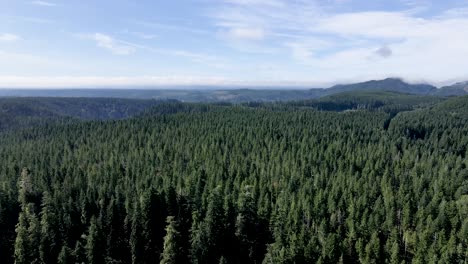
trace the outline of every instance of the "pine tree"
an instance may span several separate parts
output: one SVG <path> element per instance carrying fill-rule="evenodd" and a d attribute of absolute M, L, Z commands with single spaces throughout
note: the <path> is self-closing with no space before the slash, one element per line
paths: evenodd
<path fill-rule="evenodd" d="M 400 262 L 400 257 L 399 246 L 397 241 L 394 241 L 392 244 L 391 248 L 390 257 L 390 263 L 393 264 L 399 264 Z"/>
<path fill-rule="evenodd" d="M 45 192 L 43 195 L 42 209 L 40 214 L 41 216 L 41 234 L 40 251 L 41 261 L 44 263 L 50 263 L 57 258 L 59 253 L 57 250 L 61 248 L 57 244 L 58 239 L 55 232 L 56 232 L 55 226 L 56 216 L 52 210 L 53 206 L 51 204 L 51 198 L 48 192 Z"/>
<path fill-rule="evenodd" d="M 39 263 L 40 261 L 39 247 L 38 247 L 40 239 L 40 224 L 35 212 L 35 203 L 29 202 L 29 198 L 32 194 L 32 190 L 31 177 L 28 169 L 24 168 L 18 181 L 19 193 L 18 199 L 21 207 L 18 223 L 15 230 L 17 235 L 15 242 L 15 263 Z"/>
<path fill-rule="evenodd" d="M 73 263 L 71 259 L 71 252 L 70 248 L 69 248 L 65 245 L 64 245 L 61 250 L 58 256 L 57 263 L 60 264 L 64 264 Z"/>
<path fill-rule="evenodd" d="M 252 194 L 251 189 L 248 185 L 244 190 L 244 191 L 240 199 L 239 206 L 239 212 L 237 216 L 236 223 L 236 235 L 241 243 L 240 248 L 240 255 L 241 261 L 249 263 L 255 262 L 256 259 L 260 257 L 257 246 L 258 222 L 256 212 L 256 208 Z"/>
<path fill-rule="evenodd" d="M 164 238 L 164 247 L 162 255 L 161 264 L 173 264 L 178 263 L 177 261 L 180 253 L 179 242 L 178 243 L 179 237 L 179 233 L 177 230 L 177 224 L 173 216 L 168 216 L 167 221 L 166 234 Z"/>
<path fill-rule="evenodd" d="M 19 221 L 16 228 L 16 232 L 17 236 L 16 237 L 14 251 L 15 259 L 15 263 L 18 264 L 26 264 L 30 262 L 30 258 L 28 256 L 28 252 L 29 248 L 28 243 L 28 234 L 25 213 L 21 212 L 19 216 Z"/>
<path fill-rule="evenodd" d="M 206 252 L 207 258 L 206 262 L 212 263 L 216 262 L 221 256 L 224 250 L 224 243 L 223 238 L 225 234 L 225 216 L 223 208 L 223 200 L 220 194 L 220 188 L 216 188 L 210 196 L 208 203 L 208 209 L 204 220 L 202 224 L 203 235 L 206 237 L 206 248 L 209 250 Z"/>
<path fill-rule="evenodd" d="M 86 244 L 85 246 L 87 263 L 93 264 L 96 263 L 102 263 L 104 258 L 102 257 L 105 253 L 105 251 L 101 250 L 101 244 L 102 242 L 99 237 L 100 236 L 97 221 L 94 215 L 91 219 L 90 224 L 88 229 L 88 233 L 86 237 Z"/>
<path fill-rule="evenodd" d="M 209 250 L 207 241 L 208 241 L 205 230 L 205 225 L 199 219 L 199 214 L 196 210 L 192 214 L 192 226 L 190 230 L 191 237 L 190 239 L 191 247 L 190 251 L 191 259 L 192 263 L 205 263 L 207 258 L 206 254 Z"/>

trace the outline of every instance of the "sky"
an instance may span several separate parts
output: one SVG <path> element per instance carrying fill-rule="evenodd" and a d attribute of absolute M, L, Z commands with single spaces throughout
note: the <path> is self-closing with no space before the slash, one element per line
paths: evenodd
<path fill-rule="evenodd" d="M 189 86 L 199 85 L 218 86 L 273 86 L 326 87 L 330 85 L 391 77 L 399 77 L 410 82 L 424 82 L 439 85 L 468 80 L 468 0 L 223 0 L 31 0 L 0 0 L 0 88 L 75 88 Z"/>

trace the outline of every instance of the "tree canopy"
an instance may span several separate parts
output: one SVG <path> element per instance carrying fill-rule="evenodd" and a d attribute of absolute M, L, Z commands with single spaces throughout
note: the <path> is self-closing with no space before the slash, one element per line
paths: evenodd
<path fill-rule="evenodd" d="M 467 263 L 468 252 L 468 96 L 440 102 L 430 99 L 404 104 L 394 99 L 380 100 L 383 105 L 353 108 L 349 111 L 323 111 L 307 103 L 253 104 L 237 105 L 162 103 L 134 118 L 105 121 L 97 120 L 57 119 L 0 133 L 0 258 L 3 263 L 334 263 Z"/>

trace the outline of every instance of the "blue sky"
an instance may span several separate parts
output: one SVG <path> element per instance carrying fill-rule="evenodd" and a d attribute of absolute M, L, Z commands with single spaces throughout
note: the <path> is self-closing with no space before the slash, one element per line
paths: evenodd
<path fill-rule="evenodd" d="M 142 87 L 176 85 L 209 85 L 294 86 L 321 87 L 333 84 L 391 77 L 401 77 L 412 82 L 428 82 L 438 85 L 468 79 L 468 0 L 429 1 L 425 0 L 177 0 L 170 1 L 116 0 L 62 0 L 38 1 L 18 0 L 10 1 L 0 0 L 0 88 L 65 87 Z"/>

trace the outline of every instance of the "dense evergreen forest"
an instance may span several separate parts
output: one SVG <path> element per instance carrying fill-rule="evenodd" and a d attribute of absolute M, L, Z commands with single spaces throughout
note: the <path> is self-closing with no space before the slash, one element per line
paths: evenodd
<path fill-rule="evenodd" d="M 66 119 L 75 118 L 90 120 L 99 120 L 122 119 L 130 117 L 141 113 L 151 107 L 161 103 L 161 101 L 155 100 L 124 99 L 114 98 L 57 98 L 47 97 L 43 98 L 21 97 L 17 98 L 13 97 L 0 97 L 0 130 L 12 130 L 21 127 L 34 126 L 59 121 Z"/>
<path fill-rule="evenodd" d="M 57 112 L 53 115 L 31 115 L 20 115 L 6 106 L 0 114 L 0 123 L 13 118 L 17 121 L 0 133 L 0 263 L 339 263 L 468 263 L 468 97 L 443 98 L 368 91 L 360 93 L 335 95 L 317 100 L 281 103 L 209 104 L 200 103 L 158 102 L 116 119 Z M 89 110 L 86 105 L 96 106 L 95 99 L 83 99 L 80 107 L 92 113 L 109 110 Z M 51 102 L 41 104 L 49 113 Z M 55 109 L 71 109 L 65 104 Z M 16 102 L 15 106 L 33 103 Z"/>

